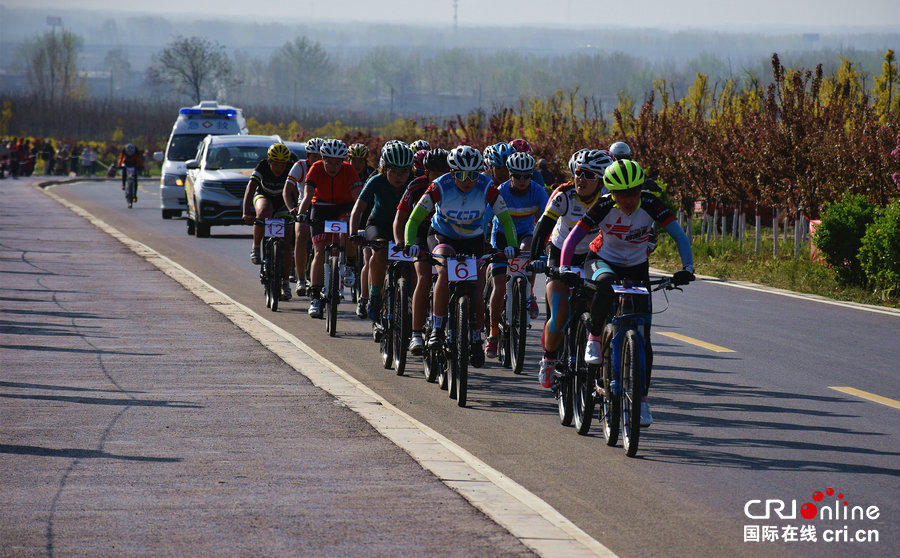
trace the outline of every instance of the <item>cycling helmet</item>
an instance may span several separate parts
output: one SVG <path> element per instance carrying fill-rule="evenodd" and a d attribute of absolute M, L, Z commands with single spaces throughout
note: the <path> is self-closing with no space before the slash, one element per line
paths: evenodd
<path fill-rule="evenodd" d="M 368 147 L 361 143 L 353 143 L 349 148 L 348 153 L 351 158 L 363 159 L 367 158 L 369 151 Z"/>
<path fill-rule="evenodd" d="M 288 147 L 282 143 L 274 143 L 267 149 L 267 156 L 270 161 L 281 163 L 286 163 L 290 162 L 292 155 Z"/>
<path fill-rule="evenodd" d="M 307 154 L 320 154 L 320 150 L 322 145 L 325 140 L 319 137 L 314 137 L 306 142 L 306 150 Z"/>
<path fill-rule="evenodd" d="M 409 147 L 404 142 L 388 143 L 383 147 L 381 155 L 381 161 L 388 166 L 399 168 L 410 168 L 413 164 L 415 155 Z"/>
<path fill-rule="evenodd" d="M 511 174 L 529 174 L 533 173 L 535 166 L 535 160 L 530 154 L 522 152 L 514 152 L 507 160 L 506 165 Z"/>
<path fill-rule="evenodd" d="M 460 145 L 451 150 L 448 156 L 448 162 L 451 169 L 455 171 L 480 171 L 483 169 L 484 159 L 482 153 L 470 146 L 464 145 Z"/>
<path fill-rule="evenodd" d="M 323 157 L 345 159 L 348 153 L 348 149 L 346 145 L 342 140 L 336 139 L 328 139 L 323 142 L 320 148 L 320 153 Z"/>
<path fill-rule="evenodd" d="M 410 149 L 411 149 L 415 152 L 422 150 L 426 151 L 430 149 L 430 145 L 427 141 L 422 139 L 418 139 L 409 144 Z"/>
<path fill-rule="evenodd" d="M 427 149 L 421 149 L 416 151 L 414 157 L 414 161 L 413 166 L 417 171 L 421 171 L 425 170 L 424 162 L 424 158 L 427 152 Z"/>
<path fill-rule="evenodd" d="M 448 162 L 448 158 L 449 152 L 443 149 L 437 148 L 426 152 L 423 163 L 425 167 L 428 171 L 444 173 L 451 171 Z"/>
<path fill-rule="evenodd" d="M 136 150 L 135 146 L 130 143 L 125 146 L 125 153 L 129 156 L 131 156 L 135 154 Z"/>
<path fill-rule="evenodd" d="M 642 169 L 636 162 L 629 160 L 617 161 L 608 167 L 604 174 L 604 185 L 611 191 L 618 191 L 641 187 L 645 180 L 645 175 Z"/>
<path fill-rule="evenodd" d="M 631 149 L 626 143 L 621 141 L 618 141 L 609 146 L 609 151 L 617 160 L 624 159 L 631 159 L 632 155 Z"/>
<path fill-rule="evenodd" d="M 532 148 L 528 141 L 524 139 L 513 139 L 510 143 L 513 149 L 518 152 L 524 152 L 530 154 L 533 152 Z"/>
<path fill-rule="evenodd" d="M 498 142 L 488 148 L 493 148 L 491 152 L 491 158 L 486 157 L 486 162 L 489 166 L 500 167 L 504 167 L 508 158 L 511 154 L 516 153 L 516 150 L 509 144 L 505 142 Z"/>
<path fill-rule="evenodd" d="M 604 172 L 615 160 L 609 152 L 605 150 L 587 150 L 576 158 L 576 170 L 587 170 L 602 175 Z"/>
<path fill-rule="evenodd" d="M 576 161 L 579 155 L 590 150 L 586 148 L 583 148 L 573 153 L 568 162 L 568 166 L 571 174 L 573 176 L 575 175 L 576 167 Z"/>

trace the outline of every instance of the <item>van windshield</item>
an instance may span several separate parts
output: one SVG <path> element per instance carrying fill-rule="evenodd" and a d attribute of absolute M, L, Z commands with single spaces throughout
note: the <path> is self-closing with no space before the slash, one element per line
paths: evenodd
<path fill-rule="evenodd" d="M 170 161 L 177 161 L 182 162 L 194 158 L 197 154 L 198 146 L 205 136 L 205 134 L 184 134 L 180 135 L 173 135 L 167 148 L 166 159 Z"/>

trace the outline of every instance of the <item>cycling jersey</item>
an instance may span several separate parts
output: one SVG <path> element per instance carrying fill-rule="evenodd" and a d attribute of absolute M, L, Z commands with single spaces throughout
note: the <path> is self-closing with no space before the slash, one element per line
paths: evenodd
<path fill-rule="evenodd" d="M 310 167 L 305 181 L 314 187 L 314 191 L 311 202 L 317 205 L 327 204 L 331 205 L 352 203 L 356 200 L 353 191 L 361 187 L 361 182 L 356 172 L 348 161 L 343 162 L 340 170 L 336 176 L 332 177 L 326 173 L 323 161 L 317 161 Z"/>
<path fill-rule="evenodd" d="M 378 173 L 369 178 L 359 196 L 359 200 L 364 201 L 370 210 L 367 223 L 393 223 L 398 204 L 403 196 L 405 188 L 398 191 L 390 183 L 385 175 Z"/>
<path fill-rule="evenodd" d="M 301 185 L 305 182 L 309 167 L 308 161 L 304 160 L 297 160 L 293 165 L 288 173 L 287 181 L 293 182 L 294 184 Z M 300 191 L 301 200 L 304 192 Z"/>
<path fill-rule="evenodd" d="M 268 159 L 262 159 L 251 173 L 250 181 L 254 183 L 256 187 L 256 194 L 264 196 L 271 199 L 276 197 L 283 203 L 282 195 L 285 182 L 288 176 L 287 169 L 282 175 L 275 175 L 272 171 L 269 164 Z"/>
<path fill-rule="evenodd" d="M 402 210 L 410 214 L 416 204 L 425 192 L 431 183 L 426 176 L 423 175 L 414 179 L 407 187 L 400 201 L 397 206 L 397 210 Z"/>
<path fill-rule="evenodd" d="M 484 214 L 489 205 L 500 222 L 508 226 L 505 235 L 510 246 L 516 244 L 515 229 L 505 203 L 498 190 L 487 176 L 479 175 L 472 189 L 463 193 L 456 185 L 453 175 L 449 173 L 434 180 L 416 205 L 407 222 L 405 235 L 408 244 L 415 238 L 415 232 L 423 219 L 434 210 L 431 222 L 431 228 L 443 237 L 454 239 L 467 239 L 484 236 Z"/>
<path fill-rule="evenodd" d="M 563 265 L 567 264 L 574 252 L 574 244 L 587 237 L 589 231 L 599 226 L 603 236 L 603 241 L 596 255 L 607 262 L 619 266 L 636 266 L 647 261 L 648 255 L 646 244 L 654 221 L 658 222 L 669 230 L 668 225 L 674 222 L 675 218 L 667 207 L 651 194 L 642 193 L 638 207 L 630 216 L 619 209 L 612 196 L 604 196 L 589 209 L 586 214 L 575 226 L 564 244 L 562 256 Z M 684 265 L 692 264 L 689 244 L 687 248 L 687 260 L 679 245 Z"/>
<path fill-rule="evenodd" d="M 589 207 L 600 197 L 599 188 L 590 199 L 584 201 L 577 195 L 574 183 L 569 182 L 558 187 L 552 194 L 541 218 L 532 251 L 533 259 L 539 254 L 548 235 L 552 245 L 561 250 L 567 237 L 577 222 L 585 216 Z M 575 248 L 575 254 L 583 255 L 589 251 L 589 245 L 591 241 L 600 231 L 599 226 L 594 226 Z"/>
<path fill-rule="evenodd" d="M 536 220 L 541 214 L 548 202 L 549 198 L 544 188 L 533 180 L 525 191 L 521 193 L 511 188 L 511 180 L 500 185 L 498 190 L 506 205 L 514 224 L 517 238 L 533 234 Z M 496 247 L 498 238 L 504 231 L 498 220 L 494 217 L 492 223 L 491 243 Z M 485 212 L 488 218 L 493 217 L 493 212 L 489 209 Z"/>

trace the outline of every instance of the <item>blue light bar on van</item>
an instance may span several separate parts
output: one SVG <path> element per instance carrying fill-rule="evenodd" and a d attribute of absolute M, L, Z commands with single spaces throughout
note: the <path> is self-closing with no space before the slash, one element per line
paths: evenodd
<path fill-rule="evenodd" d="M 235 117 L 237 111 L 233 109 L 217 109 L 213 111 L 205 111 L 201 109 L 197 108 L 183 108 L 179 110 L 179 114 L 191 116 L 195 115 L 208 114 L 213 113 L 219 116 L 223 116 L 227 118 Z"/>

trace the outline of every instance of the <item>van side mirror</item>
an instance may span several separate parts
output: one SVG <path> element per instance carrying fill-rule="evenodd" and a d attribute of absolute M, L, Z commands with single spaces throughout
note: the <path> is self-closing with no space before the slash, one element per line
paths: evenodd
<path fill-rule="evenodd" d="M 199 169 L 199 161 L 196 159 L 191 159 L 186 162 L 186 169 L 191 170 L 195 169 Z"/>
<path fill-rule="evenodd" d="M 160 151 L 154 152 L 153 159 L 157 162 L 162 162 L 164 159 L 164 153 Z"/>

